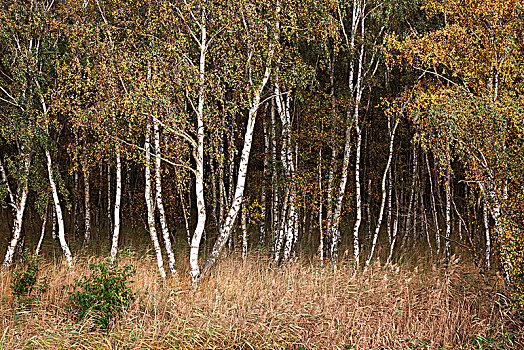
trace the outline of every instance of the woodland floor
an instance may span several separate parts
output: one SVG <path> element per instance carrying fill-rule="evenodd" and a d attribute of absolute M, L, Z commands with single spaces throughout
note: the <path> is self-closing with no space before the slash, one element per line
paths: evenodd
<path fill-rule="evenodd" d="M 48 262 L 43 264 L 41 274 L 49 279 L 49 289 L 33 302 L 32 306 L 20 306 L 13 297 L 10 287 L 11 272 L 0 272 L 0 349 L 524 349 L 522 329 L 498 290 L 501 286 L 500 276 L 489 276 L 487 284 L 471 264 L 454 259 L 446 266 L 436 266 L 420 259 L 414 264 L 383 266 L 375 265 L 355 275 L 349 263 L 323 267 L 306 259 L 296 259 L 282 267 L 275 267 L 262 252 L 252 254 L 244 264 L 235 254 L 223 259 L 216 267 L 209 278 L 194 291 L 189 284 L 187 265 L 179 264 L 180 278 L 162 282 L 157 273 L 153 256 L 128 250 L 120 253 L 120 265 L 132 264 L 137 268 L 132 287 L 140 293 L 121 319 L 115 322 L 109 331 L 95 329 L 89 319 L 76 323 L 68 312 L 68 293 L 76 278 L 89 273 L 88 264 L 101 259 L 88 257 L 77 258 L 73 270 L 59 263 Z"/>

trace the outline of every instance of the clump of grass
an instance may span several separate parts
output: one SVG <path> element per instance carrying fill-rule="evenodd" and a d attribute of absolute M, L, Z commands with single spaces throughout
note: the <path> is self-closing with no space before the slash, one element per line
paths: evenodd
<path fill-rule="evenodd" d="M 137 268 L 132 287 L 137 291 L 149 291 L 136 296 L 136 300 L 130 301 L 125 317 L 116 320 L 107 333 L 94 331 L 89 322 L 72 322 L 65 308 L 68 303 L 68 285 L 73 285 L 75 279 L 89 275 L 89 264 L 99 260 L 88 258 L 78 261 L 72 271 L 61 265 L 50 265 L 41 272 L 49 278 L 49 288 L 39 306 L 15 317 L 6 303 L 0 303 L 0 329 L 4 330 L 4 343 L 7 348 L 59 348 L 63 346 L 108 349 L 112 348 L 127 349 L 155 348 L 160 349 L 363 349 L 410 349 L 414 347 L 430 349 L 479 349 L 495 343 L 494 339 L 517 348 L 520 335 L 517 326 L 512 330 L 511 314 L 497 302 L 494 292 L 487 288 L 468 263 L 454 261 L 445 268 L 428 264 L 415 268 L 411 266 L 373 266 L 355 275 L 350 263 L 324 267 L 301 258 L 282 267 L 275 266 L 262 254 L 251 256 L 244 264 L 236 255 L 224 259 L 198 289 L 192 290 L 187 265 L 178 266 L 181 278 L 163 282 L 158 276 L 153 258 L 128 256 L 119 265 L 134 264 Z M 7 273 L 0 276 L 0 294 L 7 295 Z"/>
<path fill-rule="evenodd" d="M 11 282 L 10 286 L 14 296 L 20 305 L 31 305 L 35 300 L 39 296 L 46 292 L 47 288 L 47 278 L 39 276 L 40 270 L 41 259 L 27 250 L 25 250 L 22 255 L 19 263 L 15 268 L 11 275 Z"/>

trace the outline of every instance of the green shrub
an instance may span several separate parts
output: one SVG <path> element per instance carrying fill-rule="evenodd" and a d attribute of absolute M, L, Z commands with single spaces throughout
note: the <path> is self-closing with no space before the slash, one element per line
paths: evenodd
<path fill-rule="evenodd" d="M 29 250 L 25 250 L 21 257 L 20 265 L 17 266 L 13 272 L 11 278 L 11 287 L 13 294 L 20 303 L 29 303 L 35 298 L 36 294 L 41 294 L 45 292 L 47 288 L 47 280 L 38 278 L 40 270 L 41 259 L 28 251 Z"/>
<path fill-rule="evenodd" d="M 70 297 L 71 307 L 76 313 L 78 320 L 84 319 L 87 315 L 91 316 L 96 326 L 104 329 L 108 329 L 111 321 L 115 318 L 120 316 L 123 311 L 135 298 L 136 294 L 129 285 L 132 281 L 128 280 L 135 274 L 135 270 L 131 264 L 119 269 L 107 262 L 97 264 L 90 264 L 91 275 L 83 277 L 75 280 L 75 286 L 79 289 L 69 293 Z"/>

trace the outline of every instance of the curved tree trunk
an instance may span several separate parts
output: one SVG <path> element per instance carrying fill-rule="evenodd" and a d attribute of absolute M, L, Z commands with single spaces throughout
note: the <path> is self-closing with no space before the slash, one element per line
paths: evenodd
<path fill-rule="evenodd" d="M 52 161 L 50 153 L 46 147 L 45 153 L 46 153 L 49 181 L 51 186 L 52 192 L 55 208 L 58 225 L 58 236 L 61 247 L 64 253 L 64 256 L 67 262 L 70 267 L 72 266 L 72 260 L 71 253 L 65 238 L 65 229 L 63 216 L 56 185 L 54 179 L 52 167 Z"/>
<path fill-rule="evenodd" d="M 21 191 L 18 203 L 13 202 L 15 198 L 14 197 L 7 182 L 7 176 L 2 164 L 2 177 L 7 186 L 12 202 L 12 206 L 15 206 L 14 210 L 15 216 L 12 237 L 6 252 L 3 263 L 3 268 L 9 267 L 13 262 L 14 255 L 16 248 L 21 236 L 22 230 L 23 218 L 27 201 L 28 192 L 29 170 L 31 159 L 30 154 L 24 154 L 24 164 L 25 176 L 20 185 Z"/>
<path fill-rule="evenodd" d="M 91 237 L 91 219 L 90 196 L 90 191 L 89 174 L 88 170 L 84 169 L 84 188 L 85 196 L 84 194 L 85 216 L 85 225 L 84 240 L 83 244 L 85 245 L 89 244 Z"/>
<path fill-rule="evenodd" d="M 167 277 L 163 266 L 163 260 L 160 245 L 159 243 L 155 225 L 155 216 L 154 214 L 155 210 L 154 201 L 152 197 L 152 186 L 151 171 L 150 167 L 151 165 L 150 142 L 151 124 L 148 116 L 145 143 L 144 149 L 146 154 L 145 173 L 145 197 L 147 209 L 148 223 L 150 236 L 152 241 L 157 260 L 157 264 L 160 275 L 164 280 Z"/>
<path fill-rule="evenodd" d="M 175 263 L 175 258 L 172 247 L 163 203 L 162 196 L 161 167 L 161 158 L 160 137 L 159 124 L 157 119 L 154 119 L 155 147 L 155 169 L 156 191 L 156 202 L 158 210 L 159 210 L 162 233 L 169 261 L 169 267 L 172 274 L 175 275 L 177 274 Z"/>
<path fill-rule="evenodd" d="M 394 145 L 394 140 L 396 129 L 399 123 L 398 119 L 397 119 L 393 128 L 390 133 L 390 141 L 389 148 L 388 159 L 384 173 L 382 179 L 382 196 L 378 219 L 374 234 L 370 253 L 366 261 L 366 265 L 369 265 L 373 257 L 381 227 L 383 218 L 384 210 L 386 202 L 386 197 L 387 193 L 386 184 L 387 177 L 389 172 L 392 160 Z"/>

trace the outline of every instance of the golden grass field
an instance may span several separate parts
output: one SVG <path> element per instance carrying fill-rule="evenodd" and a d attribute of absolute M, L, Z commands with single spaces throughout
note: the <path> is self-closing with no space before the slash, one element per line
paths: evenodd
<path fill-rule="evenodd" d="M 373 266 L 355 275 L 350 264 L 322 267 L 305 259 L 298 259 L 282 267 L 276 267 L 261 253 L 252 255 L 244 264 L 236 255 L 222 259 L 209 278 L 196 289 L 191 288 L 186 266 L 180 264 L 180 278 L 164 282 L 158 277 L 152 255 L 139 256 L 129 252 L 118 264 L 132 264 L 137 268 L 132 287 L 140 293 L 121 319 L 116 321 L 108 331 L 94 329 L 89 319 L 76 323 L 68 312 L 68 289 L 78 277 L 89 273 L 88 262 L 101 261 L 86 257 L 76 260 L 73 270 L 57 263 L 43 263 L 41 275 L 49 277 L 49 289 L 30 307 L 20 307 L 10 293 L 10 272 L 0 272 L 0 349 L 7 349 L 510 349 L 524 349 L 517 320 L 496 289 L 502 287 L 499 276 L 491 276 L 487 284 L 470 264 L 453 260 L 449 265 L 437 267 L 421 260 L 416 265 Z"/>

